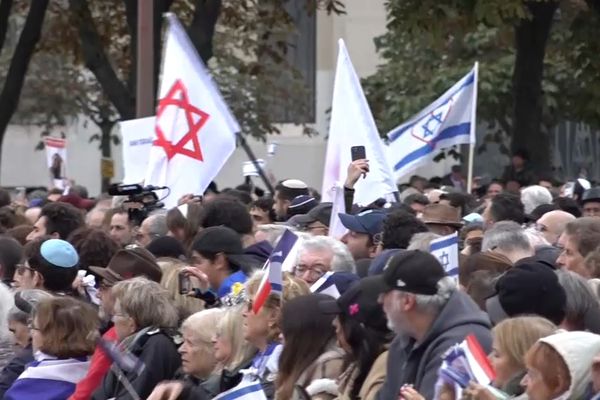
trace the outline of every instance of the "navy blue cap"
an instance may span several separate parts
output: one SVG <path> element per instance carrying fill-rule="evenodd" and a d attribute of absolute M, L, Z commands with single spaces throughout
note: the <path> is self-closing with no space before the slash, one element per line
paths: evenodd
<path fill-rule="evenodd" d="M 376 209 L 372 209 L 363 211 L 355 215 L 339 213 L 339 217 L 343 225 L 352 232 L 367 234 L 372 236 L 383 231 L 383 223 L 387 215 L 383 211 Z"/>

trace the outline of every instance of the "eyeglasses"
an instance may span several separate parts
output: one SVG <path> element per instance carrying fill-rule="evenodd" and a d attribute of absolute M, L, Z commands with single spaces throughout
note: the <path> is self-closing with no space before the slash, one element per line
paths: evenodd
<path fill-rule="evenodd" d="M 308 266 L 300 264 L 294 268 L 294 274 L 296 277 L 300 277 L 306 273 L 312 274 L 313 278 L 318 278 L 322 277 L 326 273 L 328 269 L 326 266 L 317 264 L 313 266 Z"/>
<path fill-rule="evenodd" d="M 15 270 L 18 275 L 23 275 L 28 271 L 34 271 L 34 269 L 29 266 L 25 264 L 17 264 L 16 266 L 16 270 Z"/>

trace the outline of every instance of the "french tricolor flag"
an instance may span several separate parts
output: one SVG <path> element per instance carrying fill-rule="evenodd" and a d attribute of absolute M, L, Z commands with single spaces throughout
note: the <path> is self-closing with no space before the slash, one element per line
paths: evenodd
<path fill-rule="evenodd" d="M 271 293 L 282 294 L 282 265 L 298 241 L 298 236 L 289 230 L 286 230 L 273 250 L 265 266 L 265 272 L 257 292 L 253 300 L 253 312 L 257 314 L 268 298 Z"/>

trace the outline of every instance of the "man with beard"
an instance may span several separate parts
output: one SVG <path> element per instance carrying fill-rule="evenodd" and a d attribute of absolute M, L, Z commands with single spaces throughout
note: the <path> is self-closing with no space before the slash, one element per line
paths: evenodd
<path fill-rule="evenodd" d="M 386 379 L 377 396 L 378 400 L 398 399 L 402 385 L 411 385 L 426 399 L 433 399 L 438 370 L 441 365 L 443 354 L 452 346 L 463 341 L 469 333 L 475 335 L 487 353 L 491 350 L 490 320 L 467 295 L 458 290 L 455 280 L 447 275 L 438 260 L 431 254 L 419 251 L 406 251 L 393 257 L 380 277 L 381 292 L 379 299 L 387 316 L 389 328 L 395 332 L 396 336 L 390 347 Z"/>
<path fill-rule="evenodd" d="M 100 301 L 99 314 L 107 329 L 103 333 L 102 338 L 107 341 L 117 341 L 116 331 L 111 321 L 113 315 L 114 299 L 110 288 L 121 281 L 139 276 L 143 276 L 160 283 L 162 272 L 153 255 L 144 248 L 137 247 L 135 248 L 119 250 L 111 259 L 107 267 L 90 267 L 91 271 L 98 275 L 101 279 L 98 295 Z M 86 377 L 77 384 L 76 389 L 70 399 L 75 400 L 90 399 L 91 395 L 100 385 L 104 376 L 109 371 L 112 361 L 98 346 L 91 359 L 91 364 Z"/>

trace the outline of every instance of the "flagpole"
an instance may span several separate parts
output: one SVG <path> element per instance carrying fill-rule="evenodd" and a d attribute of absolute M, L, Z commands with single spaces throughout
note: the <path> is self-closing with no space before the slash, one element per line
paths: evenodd
<path fill-rule="evenodd" d="M 468 168 L 467 189 L 467 193 L 471 193 L 472 189 L 473 179 L 473 173 L 474 153 L 474 149 L 475 145 L 473 144 L 469 144 Z"/>
<path fill-rule="evenodd" d="M 476 139 L 476 111 L 477 105 L 478 83 L 478 70 L 479 64 L 476 60 L 474 67 L 474 93 L 472 101 L 472 113 L 470 131 L 469 155 L 468 164 L 468 172 L 467 189 L 467 193 L 471 193 L 472 189 L 473 179 L 473 172 L 474 154 Z"/>
<path fill-rule="evenodd" d="M 253 163 L 260 177 L 264 183 L 267 189 L 271 194 L 271 196 L 274 196 L 274 189 L 272 185 L 266 175 L 263 169 L 258 162 L 253 152 L 241 132 L 238 132 L 237 135 L 238 138 L 242 147 L 246 153 L 248 157 Z"/>

